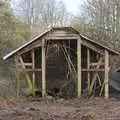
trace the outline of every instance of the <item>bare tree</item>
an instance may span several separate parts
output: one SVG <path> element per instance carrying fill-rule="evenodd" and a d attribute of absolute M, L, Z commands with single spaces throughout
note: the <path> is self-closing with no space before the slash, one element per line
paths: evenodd
<path fill-rule="evenodd" d="M 86 0 L 86 1 L 83 6 L 83 12 L 84 18 L 86 18 L 88 24 L 89 22 L 90 26 L 89 32 L 92 37 L 99 40 L 99 41 L 106 42 L 107 42 L 111 45 L 109 46 L 117 47 L 120 40 L 119 38 L 120 24 L 120 1 L 118 0 Z"/>
<path fill-rule="evenodd" d="M 17 9 L 17 13 L 16 11 L 17 16 L 21 17 L 30 27 L 32 29 L 33 26 L 38 26 L 43 29 L 49 26 L 58 25 L 63 25 L 67 24 L 68 16 L 67 10 L 66 9 L 64 3 L 60 1 L 60 2 L 55 1 L 57 0 L 20 0 L 16 2 L 19 2 L 17 3 L 15 2 L 14 8 Z"/>

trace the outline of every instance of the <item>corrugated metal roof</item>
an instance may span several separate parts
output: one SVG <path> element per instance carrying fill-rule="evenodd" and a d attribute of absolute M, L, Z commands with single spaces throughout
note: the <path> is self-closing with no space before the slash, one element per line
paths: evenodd
<path fill-rule="evenodd" d="M 15 50 L 12 51 L 3 57 L 4 61 L 5 60 L 11 57 L 17 53 L 17 52 L 31 44 L 35 41 L 39 39 L 38 38 L 42 37 L 43 36 L 49 32 L 55 29 L 66 29 L 70 30 L 70 29 L 75 31 L 77 33 L 82 37 L 88 41 L 101 47 L 104 49 L 105 49 L 113 53 L 114 54 L 118 54 L 119 56 L 120 53 L 117 51 L 112 49 L 97 42 L 91 39 L 86 36 L 83 35 L 73 28 L 71 27 L 55 27 L 51 28 L 42 33 L 30 41 L 21 46 Z"/>

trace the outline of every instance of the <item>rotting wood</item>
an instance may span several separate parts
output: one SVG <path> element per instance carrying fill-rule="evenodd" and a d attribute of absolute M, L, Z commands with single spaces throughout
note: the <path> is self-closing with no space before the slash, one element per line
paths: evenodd
<path fill-rule="evenodd" d="M 45 97 L 46 95 L 46 54 L 45 56 L 46 52 L 45 43 L 45 39 L 42 39 L 42 97 Z"/>
<path fill-rule="evenodd" d="M 108 85 L 109 79 L 109 53 L 106 49 L 105 51 L 105 73 L 104 77 L 105 89 L 105 99 L 108 99 L 109 97 L 109 83 Z"/>
<path fill-rule="evenodd" d="M 28 85 L 28 89 L 32 94 L 32 83 L 30 78 L 27 72 L 25 70 L 25 75 Z M 23 70 L 24 70 L 27 68 L 24 66 L 24 62 L 21 55 L 20 57 L 19 55 L 19 59 L 22 65 Z"/>
<path fill-rule="evenodd" d="M 77 41 L 77 97 L 80 98 L 82 93 L 82 85 L 81 72 L 81 41 L 80 37 Z"/>

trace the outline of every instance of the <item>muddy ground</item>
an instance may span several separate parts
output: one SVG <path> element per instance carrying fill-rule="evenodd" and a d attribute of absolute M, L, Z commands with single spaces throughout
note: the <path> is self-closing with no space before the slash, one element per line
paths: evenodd
<path fill-rule="evenodd" d="M 120 120 L 120 101 L 112 100 L 105 100 L 102 98 L 92 98 L 88 100 L 83 99 L 81 100 L 73 99 L 75 100 L 65 100 L 61 99 L 55 100 L 41 100 L 37 101 L 25 100 L 18 101 L 12 100 L 1 100 L 0 103 L 0 120 Z"/>

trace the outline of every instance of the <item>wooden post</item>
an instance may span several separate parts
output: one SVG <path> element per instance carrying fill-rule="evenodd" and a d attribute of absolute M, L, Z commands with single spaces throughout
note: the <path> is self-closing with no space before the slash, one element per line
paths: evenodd
<path fill-rule="evenodd" d="M 77 42 L 77 97 L 80 98 L 81 96 L 82 91 L 82 87 L 81 82 L 82 84 L 81 75 L 81 39 L 78 39 Z"/>
<path fill-rule="evenodd" d="M 87 47 L 87 68 L 90 69 L 90 51 Z M 89 92 L 90 84 L 90 73 L 89 70 L 87 74 L 88 86 L 88 90 Z"/>
<path fill-rule="evenodd" d="M 109 83 L 108 85 L 109 79 L 109 53 L 106 49 L 105 51 L 105 73 L 104 77 L 105 89 L 105 99 L 108 99 L 109 97 Z"/>
<path fill-rule="evenodd" d="M 32 77 L 32 93 L 34 97 L 35 95 L 35 72 L 33 70 Z M 32 55 L 32 69 L 35 69 L 35 50 L 34 49 L 31 51 Z"/>
<path fill-rule="evenodd" d="M 46 95 L 46 59 L 45 50 L 46 52 L 45 45 L 45 39 L 42 39 L 42 97 L 45 97 Z"/>
<path fill-rule="evenodd" d="M 20 79 L 19 72 L 17 64 L 18 64 L 18 60 L 17 57 L 14 57 L 16 69 L 16 78 L 17 82 L 16 80 L 17 84 L 16 87 L 17 85 L 16 89 L 17 88 L 16 92 L 17 98 L 19 98 L 20 92 Z"/>

